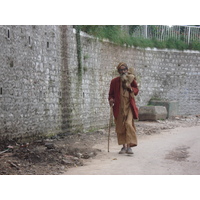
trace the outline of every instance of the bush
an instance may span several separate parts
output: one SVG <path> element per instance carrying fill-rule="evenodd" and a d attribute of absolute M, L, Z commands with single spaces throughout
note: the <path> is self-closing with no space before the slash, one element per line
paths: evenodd
<path fill-rule="evenodd" d="M 169 38 L 166 42 L 166 48 L 171 49 L 176 49 L 177 48 L 176 45 L 176 40 L 172 38 Z"/>
<path fill-rule="evenodd" d="M 170 38 L 165 41 L 160 41 L 154 38 L 153 39 L 149 39 L 132 37 L 130 34 L 130 30 L 129 29 L 129 33 L 122 30 L 120 25 L 81 25 L 79 29 L 98 38 L 103 39 L 105 38 L 119 45 L 124 45 L 138 47 L 145 48 L 149 47 L 151 48 L 155 47 L 159 49 L 166 49 L 164 48 L 173 49 L 184 50 L 188 49 L 193 50 L 200 50 L 200 45 L 199 41 L 194 41 L 189 44 L 189 45 L 184 42 L 183 37 L 179 40 L 178 40 L 174 38 Z"/>
<path fill-rule="evenodd" d="M 152 40 L 154 44 L 154 48 L 155 47 L 159 49 L 165 49 L 166 47 L 166 41 L 159 41 L 154 38 L 154 39 Z"/>
<path fill-rule="evenodd" d="M 192 50 L 200 50 L 200 42 L 198 41 L 192 41 L 189 45 L 189 49 Z"/>
<path fill-rule="evenodd" d="M 187 45 L 184 41 L 180 40 L 177 40 L 176 43 L 177 49 L 181 50 L 188 49 L 188 43 Z"/>

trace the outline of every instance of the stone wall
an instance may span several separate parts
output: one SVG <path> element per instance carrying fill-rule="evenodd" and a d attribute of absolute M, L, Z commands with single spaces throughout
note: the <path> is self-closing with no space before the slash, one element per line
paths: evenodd
<path fill-rule="evenodd" d="M 81 70 L 78 64 L 77 53 L 77 43 L 75 30 L 70 26 L 0 26 L 0 43 L 1 41 L 0 62 L 1 67 L 0 74 L 0 133 L 1 137 L 24 137 L 51 134 L 85 131 L 91 131 L 96 128 L 107 127 L 109 115 L 108 96 L 108 92 L 111 79 L 118 75 L 116 71 L 116 67 L 119 62 L 126 62 L 129 67 L 134 67 L 139 85 L 140 92 L 136 99 L 138 107 L 146 105 L 150 99 L 175 100 L 179 102 L 179 115 L 193 115 L 200 114 L 200 85 L 199 81 L 200 71 L 200 53 L 196 51 L 183 51 L 148 49 L 140 49 L 132 47 L 118 46 L 107 41 L 103 42 L 81 33 Z"/>
<path fill-rule="evenodd" d="M 135 65 L 139 75 L 140 79 L 140 105 L 144 105 L 152 98 L 165 100 L 178 101 L 179 108 L 177 113 L 180 115 L 192 115 L 199 114 L 200 110 L 200 85 L 199 81 L 200 73 L 200 53 L 196 51 L 189 51 L 149 50 L 144 51 L 140 50 L 136 53 L 137 60 L 135 61 Z"/>
<path fill-rule="evenodd" d="M 0 60 L 0 134 L 2 138 L 26 137 L 43 134 L 54 134 L 60 132 L 61 122 L 61 108 L 60 104 L 61 84 L 61 55 L 60 51 L 61 47 L 60 36 L 60 26 L 0 26 L 0 44 L 1 42 Z"/>
<path fill-rule="evenodd" d="M 81 41 L 82 66 L 83 70 L 82 76 L 78 79 L 75 72 L 72 84 L 73 91 L 71 93 L 73 101 L 73 128 L 76 129 L 77 127 L 74 120 L 77 120 L 77 124 L 80 126 L 80 130 L 87 130 L 93 128 L 105 126 L 108 121 L 109 111 L 108 102 L 107 100 L 110 80 L 118 75 L 116 71 L 116 67 L 119 62 L 126 62 L 130 67 L 134 67 L 139 85 L 140 90 L 139 94 L 136 98 L 138 107 L 141 106 L 147 105 L 151 99 L 158 99 L 172 101 L 178 101 L 179 106 L 178 111 L 178 115 L 192 115 L 199 114 L 200 110 L 200 93 L 199 86 L 200 66 L 199 62 L 200 58 L 200 53 L 197 51 L 183 51 L 169 50 L 147 49 L 142 49 L 131 47 L 121 47 L 106 41 L 102 42 L 87 35 L 82 32 Z M 74 69 L 77 69 L 77 63 L 75 63 Z M 73 57 L 71 61 L 72 63 L 75 59 Z"/>
<path fill-rule="evenodd" d="M 140 91 L 137 97 L 137 105 L 142 106 L 147 105 L 150 99 L 157 99 L 173 101 L 178 101 L 179 106 L 178 113 L 180 115 L 192 115 L 199 114 L 200 110 L 200 84 L 199 80 L 200 76 L 200 52 L 196 51 L 161 50 L 155 49 L 142 49 L 131 47 L 120 47 L 107 42 L 100 42 L 94 39 L 88 39 L 88 37 L 82 37 L 83 56 L 87 55 L 87 60 L 84 61 L 85 65 L 95 69 L 97 77 L 101 77 L 101 74 L 97 73 L 103 71 L 104 80 L 99 82 L 105 85 L 104 89 L 109 90 L 109 80 L 113 74 L 117 75 L 115 68 L 119 62 L 126 62 L 129 67 L 134 67 L 136 73 Z"/>

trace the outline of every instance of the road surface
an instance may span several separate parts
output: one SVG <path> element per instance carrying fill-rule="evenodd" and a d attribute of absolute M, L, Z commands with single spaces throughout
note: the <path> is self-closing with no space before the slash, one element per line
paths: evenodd
<path fill-rule="evenodd" d="M 133 148 L 134 154 L 132 155 L 122 154 L 118 154 L 120 148 L 115 141 L 111 141 L 110 148 L 110 153 L 107 152 L 107 144 L 101 144 L 94 146 L 102 150 L 102 152 L 94 158 L 88 161 L 84 166 L 69 169 L 63 174 L 68 175 L 200 175 L 200 126 L 195 126 L 193 127 L 180 127 L 173 129 L 167 130 L 163 130 L 160 134 L 146 135 L 138 138 L 138 146 Z"/>

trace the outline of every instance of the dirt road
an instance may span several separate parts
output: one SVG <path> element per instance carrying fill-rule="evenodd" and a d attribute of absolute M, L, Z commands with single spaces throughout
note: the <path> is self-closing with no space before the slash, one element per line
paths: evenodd
<path fill-rule="evenodd" d="M 174 129 L 168 130 L 162 130 L 161 133 L 152 135 L 145 135 L 138 138 L 138 146 L 133 149 L 135 154 L 131 155 L 124 154 L 122 155 L 118 154 L 119 148 L 120 146 L 117 145 L 116 140 L 112 140 L 110 146 L 110 153 L 107 152 L 107 143 L 101 144 L 96 145 L 95 147 L 101 149 L 102 153 L 100 154 L 94 159 L 89 160 L 84 166 L 82 166 L 70 169 L 63 174 L 68 175 L 200 175 L 200 126 L 196 126 L 192 127 L 179 127 Z"/>

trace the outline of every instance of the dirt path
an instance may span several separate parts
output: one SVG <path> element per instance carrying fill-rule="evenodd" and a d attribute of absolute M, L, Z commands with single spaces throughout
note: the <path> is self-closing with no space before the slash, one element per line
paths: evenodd
<path fill-rule="evenodd" d="M 198 133 L 200 124 L 199 116 L 188 116 L 186 117 L 177 117 L 174 119 L 153 122 L 143 121 L 135 121 L 139 144 L 134 150 L 135 154 L 133 156 L 119 155 L 118 152 L 120 148 L 117 144 L 117 140 L 114 125 L 111 129 L 110 154 L 107 151 L 107 144 L 108 128 L 100 129 L 93 132 L 82 133 L 84 132 L 69 134 L 71 133 L 61 134 L 46 138 L 39 138 L 29 142 L 10 140 L 0 141 L 0 175 L 44 175 L 73 174 L 180 174 L 195 174 L 199 172 L 196 166 L 199 162 L 195 153 L 199 153 L 199 149 L 198 145 L 199 137 Z"/>
<path fill-rule="evenodd" d="M 94 146 L 99 149 L 102 149 L 102 153 L 98 155 L 95 159 L 91 159 L 83 166 L 78 167 L 70 169 L 63 174 L 68 175 L 181 175 L 200 175 L 200 126 L 195 126 L 193 127 L 178 127 L 174 129 L 162 130 L 160 134 L 146 135 L 139 137 L 139 145 L 133 149 L 134 151 L 134 155 L 122 155 L 118 154 L 119 148 L 120 146 L 117 145 L 116 140 L 112 138 L 110 146 L 110 153 L 107 152 L 107 142 Z"/>

